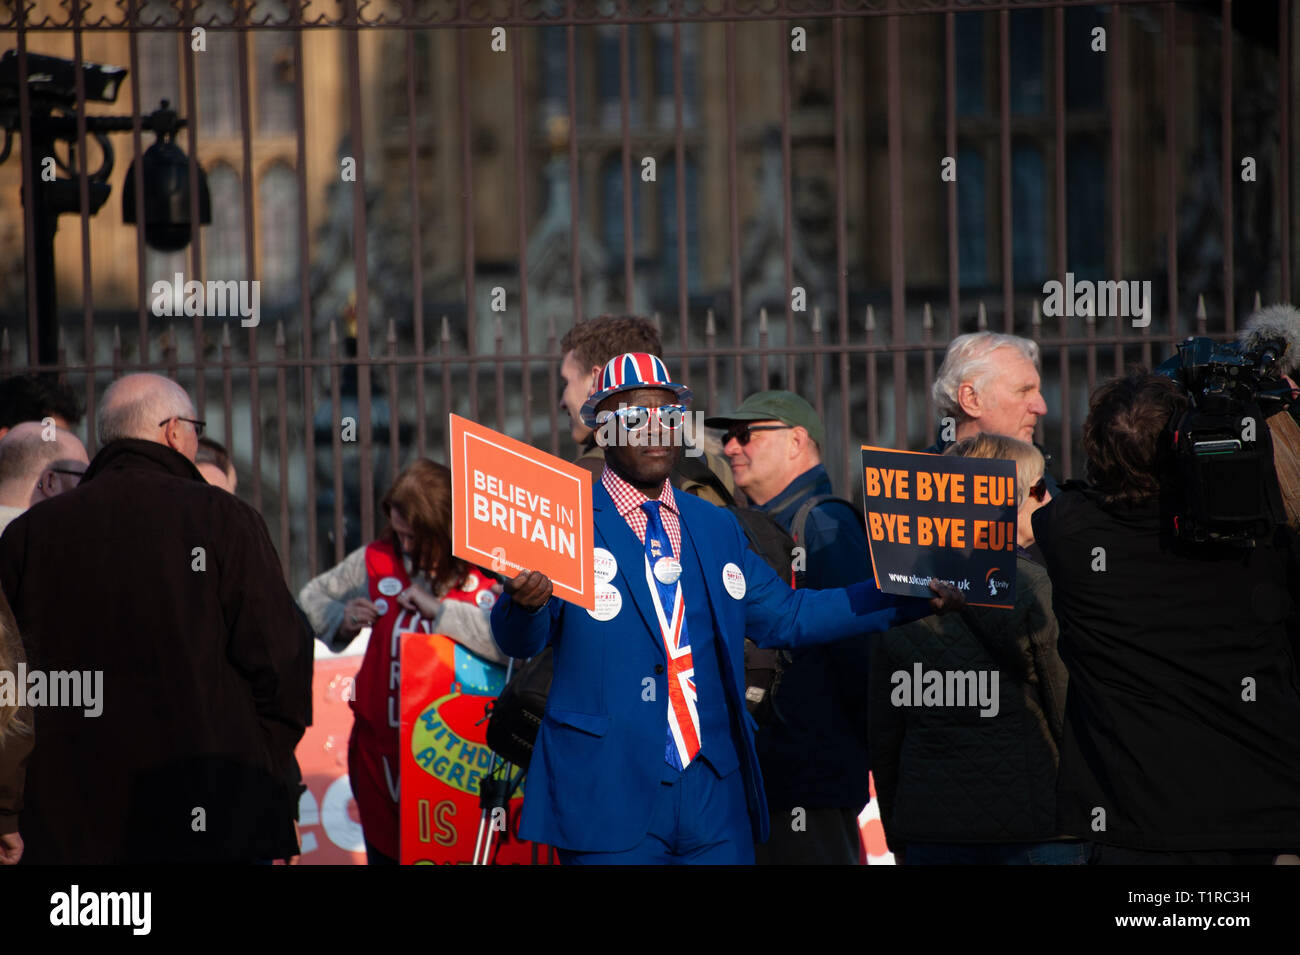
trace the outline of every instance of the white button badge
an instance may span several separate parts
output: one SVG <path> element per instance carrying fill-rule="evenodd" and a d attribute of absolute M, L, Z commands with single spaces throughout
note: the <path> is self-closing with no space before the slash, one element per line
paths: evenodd
<path fill-rule="evenodd" d="M 608 550 L 602 547 L 595 547 L 593 552 L 594 576 L 597 583 L 607 583 L 612 580 L 617 571 L 617 562 L 613 554 Z"/>
<path fill-rule="evenodd" d="M 592 618 L 601 621 L 608 621 L 617 616 L 621 609 L 622 603 L 622 596 L 618 589 L 611 584 L 601 582 L 596 585 L 594 597 L 595 604 L 594 608 L 587 611 Z"/>
<path fill-rule="evenodd" d="M 674 557 L 662 557 L 654 564 L 653 571 L 657 580 L 664 585 L 672 585 L 680 578 L 682 571 L 681 563 Z"/>
<path fill-rule="evenodd" d="M 379 593 L 385 596 L 395 596 L 401 592 L 403 588 L 401 581 L 397 578 L 392 576 L 381 578 L 377 586 Z"/>
<path fill-rule="evenodd" d="M 739 600 L 746 595 L 746 582 L 743 572 L 739 566 L 733 562 L 727 562 L 722 569 L 722 578 L 725 589 L 732 598 Z"/>

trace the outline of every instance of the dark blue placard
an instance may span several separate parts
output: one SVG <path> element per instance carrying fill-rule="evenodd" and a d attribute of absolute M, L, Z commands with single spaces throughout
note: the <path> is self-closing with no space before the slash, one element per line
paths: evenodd
<path fill-rule="evenodd" d="M 881 592 L 931 598 L 930 578 L 954 584 L 975 606 L 1014 606 L 1016 570 L 1016 467 L 1013 461 L 914 453 L 863 446 L 864 506 L 875 580 Z"/>

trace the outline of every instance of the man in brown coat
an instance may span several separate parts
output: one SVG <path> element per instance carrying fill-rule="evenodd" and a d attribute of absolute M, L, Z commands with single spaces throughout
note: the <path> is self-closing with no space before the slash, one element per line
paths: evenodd
<path fill-rule="evenodd" d="M 33 707 L 35 746 L 29 761 L 21 826 L 26 862 L 62 864 L 174 861 L 250 861 L 296 854 L 292 753 L 310 719 L 311 649 L 262 519 L 250 506 L 204 481 L 193 463 L 202 425 L 182 387 L 157 375 L 130 375 L 110 385 L 101 405 L 98 424 L 101 447 L 78 488 L 33 507 L 13 522 L 0 540 L 0 586 L 10 601 L 26 650 L 27 670 L 53 674 L 103 674 L 99 712 L 52 699 Z"/>

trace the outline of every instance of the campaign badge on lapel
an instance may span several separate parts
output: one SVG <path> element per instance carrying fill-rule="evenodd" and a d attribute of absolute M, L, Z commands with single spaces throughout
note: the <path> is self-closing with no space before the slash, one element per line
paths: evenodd
<path fill-rule="evenodd" d="M 401 581 L 397 577 L 389 576 L 381 579 L 377 586 L 378 592 L 385 596 L 396 596 L 403 588 Z"/>
<path fill-rule="evenodd" d="M 622 603 L 622 596 L 618 589 L 610 583 L 600 582 L 596 586 L 594 596 L 595 607 L 587 611 L 590 616 L 599 621 L 608 621 L 617 616 L 621 609 Z"/>
<path fill-rule="evenodd" d="M 722 569 L 722 578 L 725 589 L 732 598 L 739 600 L 745 596 L 746 590 L 746 581 L 743 572 L 739 566 L 733 562 L 727 562 Z"/>
<path fill-rule="evenodd" d="M 387 613 L 389 608 L 389 605 L 386 599 L 382 598 L 378 598 L 374 603 L 378 614 L 381 617 Z"/>
<path fill-rule="evenodd" d="M 595 547 L 593 551 L 594 576 L 597 584 L 611 582 L 617 571 L 617 561 L 613 554 L 608 550 L 602 547 Z"/>

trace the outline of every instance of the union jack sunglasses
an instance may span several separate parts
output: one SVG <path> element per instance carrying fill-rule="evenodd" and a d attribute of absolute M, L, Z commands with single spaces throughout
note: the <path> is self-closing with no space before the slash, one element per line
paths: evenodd
<path fill-rule="evenodd" d="M 630 432 L 642 430 L 648 426 L 652 416 L 656 416 L 660 427 L 667 430 L 676 430 L 680 428 L 687 412 L 687 406 L 680 404 L 671 404 L 650 408 L 643 406 L 623 406 L 616 410 L 607 410 L 596 414 L 597 423 L 603 425 L 612 418 L 617 418 L 622 428 Z"/>

